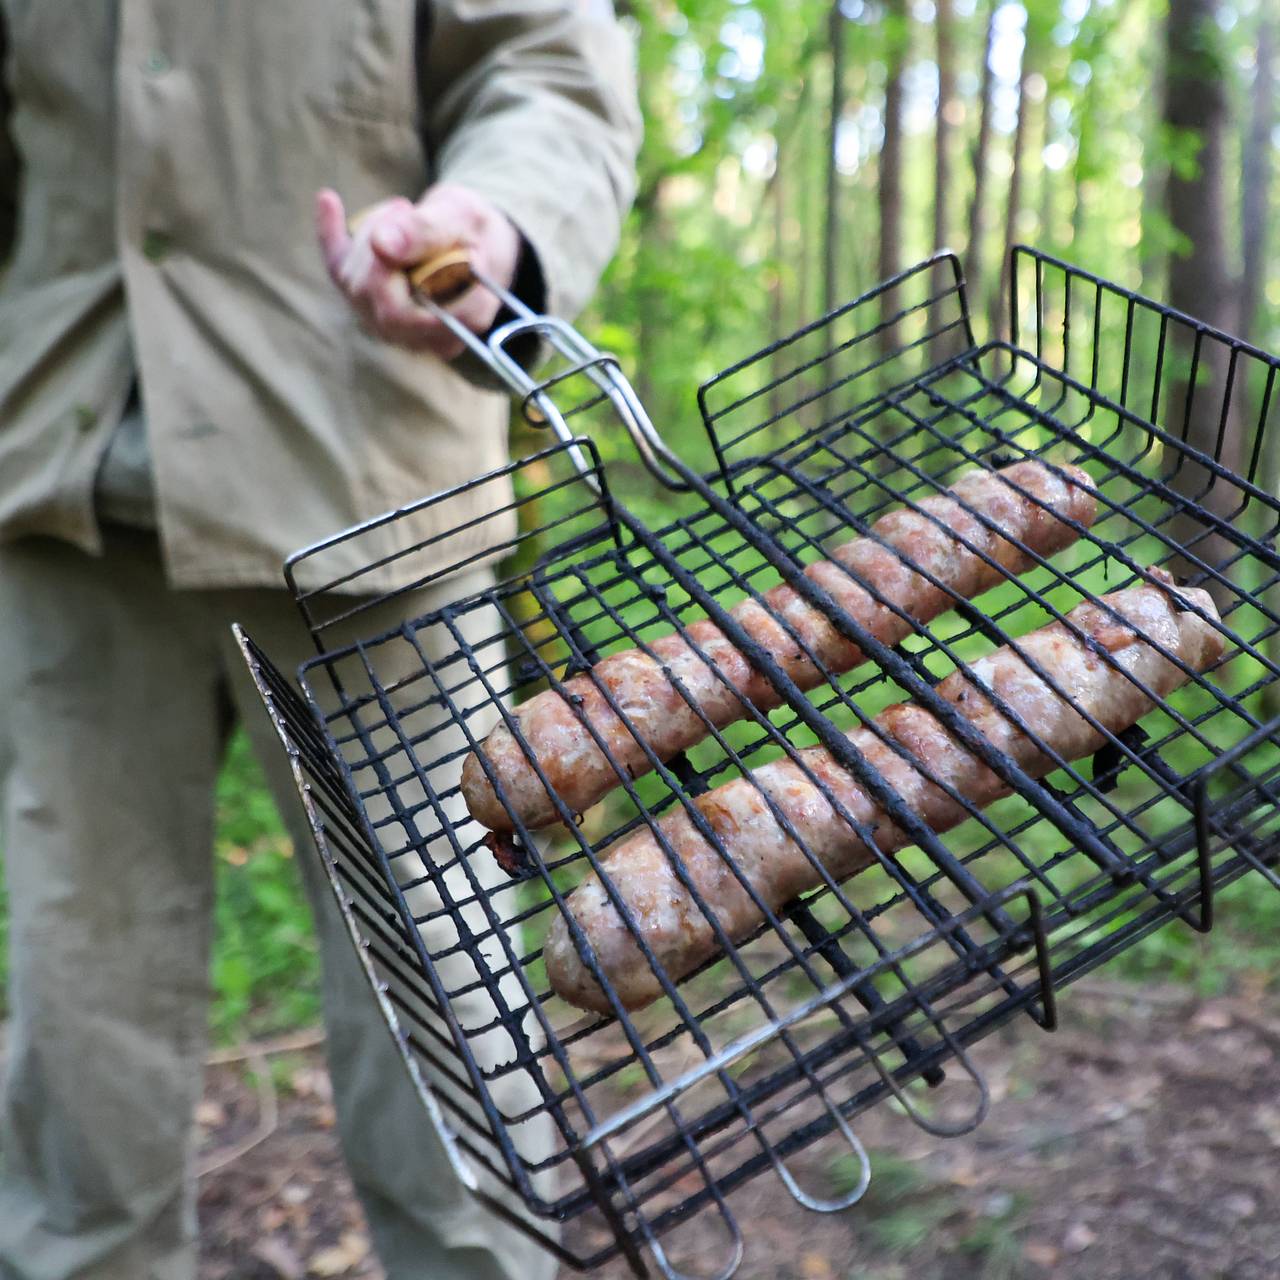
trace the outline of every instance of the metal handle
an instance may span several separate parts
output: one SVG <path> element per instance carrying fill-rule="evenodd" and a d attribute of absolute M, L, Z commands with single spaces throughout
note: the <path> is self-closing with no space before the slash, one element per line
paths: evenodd
<path fill-rule="evenodd" d="M 686 469 L 659 434 L 615 357 L 597 349 L 567 322 L 534 311 L 509 290 L 476 269 L 465 245 L 457 244 L 430 256 L 406 272 L 414 301 L 435 316 L 519 400 L 524 418 L 536 427 L 550 426 L 558 439 L 569 445 L 569 456 L 581 476 L 595 488 L 593 467 L 572 442 L 578 437 L 566 420 L 582 404 L 563 411 L 553 398 L 553 391 L 578 375 L 585 375 L 599 391 L 592 404 L 607 400 L 630 435 L 646 467 L 668 488 L 684 491 L 690 488 L 683 477 Z M 475 283 L 491 292 L 514 317 L 482 336 L 476 334 L 446 308 Z M 568 361 L 569 366 L 540 381 L 531 376 L 509 352 L 511 342 L 531 333 Z M 365 209 L 348 220 L 353 233 L 372 211 Z"/>
<path fill-rule="evenodd" d="M 845 1211 L 862 1199 L 870 1184 L 872 1174 L 870 1160 L 863 1144 L 849 1125 L 840 1109 L 823 1090 L 820 1095 L 823 1102 L 859 1166 L 859 1176 L 850 1190 L 836 1197 L 821 1198 L 803 1189 L 785 1163 L 770 1145 L 769 1152 L 771 1163 L 787 1191 L 798 1204 L 811 1212 L 832 1213 Z"/>

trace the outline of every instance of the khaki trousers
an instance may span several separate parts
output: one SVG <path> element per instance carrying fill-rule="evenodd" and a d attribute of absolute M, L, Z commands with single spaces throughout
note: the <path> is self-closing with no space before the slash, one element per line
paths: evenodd
<path fill-rule="evenodd" d="M 155 539 L 143 533 L 111 529 L 103 560 L 53 540 L 27 539 L 0 547 L 0 799 L 9 893 L 11 962 L 8 1073 L 0 1116 L 0 1278 L 19 1280 L 193 1280 L 196 1273 L 192 1122 L 205 1053 L 212 886 L 212 796 L 229 729 L 242 719 L 294 837 L 322 951 L 329 1054 L 343 1147 L 390 1280 L 540 1280 L 555 1274 L 550 1257 L 482 1209 L 459 1185 L 420 1104 L 355 958 L 305 826 L 285 757 L 228 630 L 238 620 L 286 672 L 314 651 L 284 590 L 173 591 L 165 584 Z M 464 578 L 397 606 L 417 613 L 484 584 Z"/>

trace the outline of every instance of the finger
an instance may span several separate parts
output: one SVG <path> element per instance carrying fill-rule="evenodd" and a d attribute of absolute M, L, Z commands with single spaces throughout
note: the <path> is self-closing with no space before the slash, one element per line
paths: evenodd
<path fill-rule="evenodd" d="M 470 330 L 480 335 L 487 333 L 496 319 L 500 305 L 498 298 L 487 289 L 473 287 L 448 307 L 448 312 Z"/>
<path fill-rule="evenodd" d="M 384 340 L 413 350 L 430 351 L 450 359 L 460 352 L 464 345 L 438 318 L 419 306 L 413 301 L 407 279 L 402 272 L 390 270 L 379 264 L 376 275 L 371 273 L 371 283 L 357 300 L 357 308 L 369 332 Z"/>
<path fill-rule="evenodd" d="M 373 316 L 376 330 L 389 336 L 393 328 L 399 332 L 406 328 L 417 334 L 423 333 L 448 332 L 447 328 L 416 300 L 405 271 L 390 267 L 375 256 L 357 280 L 353 280 L 349 292 L 353 299 L 366 305 Z M 473 286 L 447 308 L 450 314 L 473 332 L 483 334 L 492 327 L 500 307 L 499 299 L 489 290 Z M 451 338 L 451 346 L 459 341 Z"/>
<path fill-rule="evenodd" d="M 444 322 L 422 308 L 415 308 L 411 314 L 396 313 L 384 316 L 384 324 L 380 328 L 390 340 L 412 349 L 429 351 L 447 361 L 454 359 L 467 349 L 467 344 Z M 450 316 L 478 335 L 486 334 L 495 321 L 499 303 L 488 291 L 474 289 L 448 309 Z"/>
<path fill-rule="evenodd" d="M 513 282 L 520 249 L 520 234 L 507 216 L 487 199 L 466 188 L 450 184 L 440 184 L 430 189 L 416 207 L 418 212 L 445 230 L 441 238 L 468 248 L 474 269 L 507 287 Z"/>
<path fill-rule="evenodd" d="M 388 216 L 394 217 L 398 211 L 396 206 L 409 204 L 402 197 L 370 208 L 360 215 L 357 225 L 351 230 L 346 253 L 338 269 L 337 282 L 358 309 L 368 310 L 371 303 L 380 296 L 391 276 L 400 274 L 400 269 L 386 264 L 373 249 L 372 238 L 380 222 Z"/>
<path fill-rule="evenodd" d="M 388 274 L 388 268 L 375 256 L 366 241 L 354 239 L 338 269 L 338 283 L 351 301 L 358 304 L 379 288 Z"/>
<path fill-rule="evenodd" d="M 327 269 L 336 281 L 351 244 L 351 239 L 347 231 L 345 210 L 340 196 L 331 189 L 326 188 L 317 192 L 314 205 L 315 227 Z"/>
<path fill-rule="evenodd" d="M 406 202 L 380 219 L 372 239 L 373 250 L 389 264 L 403 268 L 412 266 L 437 253 L 461 245 L 470 249 L 477 243 L 478 231 L 475 218 L 455 198 L 435 199 L 430 194 L 416 207 Z"/>
<path fill-rule="evenodd" d="M 399 267 L 411 265 L 414 260 L 414 247 L 419 239 L 412 208 L 388 211 L 380 216 L 371 231 L 370 242 L 373 251 L 389 265 Z"/>
<path fill-rule="evenodd" d="M 376 337 L 413 351 L 430 352 L 446 359 L 451 359 L 462 352 L 465 345 L 439 318 L 417 307 L 405 308 L 384 302 L 374 309 L 368 328 Z"/>

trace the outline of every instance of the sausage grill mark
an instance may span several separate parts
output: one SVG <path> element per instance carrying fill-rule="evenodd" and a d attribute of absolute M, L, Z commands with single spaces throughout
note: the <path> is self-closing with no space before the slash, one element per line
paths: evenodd
<path fill-rule="evenodd" d="M 1056 768 L 1055 756 L 1068 761 L 1091 755 L 1122 733 L 1190 678 L 1177 663 L 1201 672 L 1216 663 L 1224 647 L 1212 598 L 1203 590 L 1174 588 L 1170 579 L 1163 585 L 1133 587 L 1078 606 L 1068 616 L 950 674 L 935 689 L 994 746 L 1033 777 L 1042 778 Z M 716 838 L 705 840 L 683 807 L 657 825 L 729 939 L 741 940 L 759 926 L 761 915 L 731 865 L 774 912 L 823 879 L 804 848 L 812 850 L 832 879 L 841 880 L 873 863 L 875 855 L 837 811 L 837 805 L 874 833 L 881 854 L 892 855 L 910 843 L 907 836 L 823 748 L 814 747 L 763 766 L 692 801 Z M 1011 793 L 1009 787 L 922 707 L 905 702 L 885 709 L 873 723 L 848 735 L 853 744 L 911 810 L 935 832 L 950 830 L 977 809 Z M 714 930 L 691 893 L 681 884 L 653 829 L 641 829 L 605 854 L 601 867 L 669 979 L 676 981 L 716 953 Z M 661 995 L 661 985 L 594 872 L 568 897 L 568 905 L 625 1008 L 638 1009 Z M 564 919 L 557 917 L 548 934 L 543 953 L 553 990 L 579 1008 L 607 1012 L 611 1007 L 575 949 Z M 785 832 L 783 821 L 796 832 L 800 845 Z"/>
<path fill-rule="evenodd" d="M 1071 544 L 1096 517 L 1096 499 L 1089 477 L 1078 468 L 1024 460 L 997 472 L 971 470 L 945 492 L 879 517 L 869 535 L 842 544 L 803 571 L 855 622 L 891 648 L 922 624 L 1032 565 L 1031 553 L 1047 557 Z M 615 653 L 563 682 L 563 692 L 547 689 L 513 713 L 530 751 L 569 810 L 579 814 L 621 784 L 622 776 L 639 777 L 652 768 L 645 746 L 664 763 L 703 738 L 748 714 L 744 699 L 762 713 L 780 705 L 776 690 L 710 620 L 704 618 L 650 643 L 651 654 L 635 648 Z M 731 612 L 737 624 L 804 690 L 860 665 L 865 655 L 790 585 L 779 584 L 760 598 L 743 599 Z M 556 823 L 559 813 L 520 742 L 503 723 L 463 762 L 462 791 L 471 814 L 499 836 L 515 830 L 514 812 L 530 830 Z M 501 800 L 478 759 L 481 752 L 500 784 Z M 624 712 L 625 720 L 613 711 L 603 689 Z"/>

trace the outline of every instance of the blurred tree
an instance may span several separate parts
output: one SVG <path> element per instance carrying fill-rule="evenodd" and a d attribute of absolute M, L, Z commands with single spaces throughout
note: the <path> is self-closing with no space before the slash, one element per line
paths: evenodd
<path fill-rule="evenodd" d="M 826 179 L 823 311 L 828 312 L 834 309 L 841 300 L 839 290 L 840 246 L 840 182 L 839 163 L 845 103 L 846 23 L 841 0 L 832 0 L 828 16 L 828 39 L 830 54 L 831 84 Z"/>
<path fill-rule="evenodd" d="M 1257 15 L 1257 38 L 1251 116 L 1243 151 L 1243 174 L 1241 212 L 1242 230 L 1242 274 L 1238 333 L 1256 342 L 1261 341 L 1260 325 L 1267 256 L 1267 234 L 1269 215 L 1276 85 L 1274 74 L 1276 13 L 1270 6 L 1262 4 Z"/>
<path fill-rule="evenodd" d="M 1166 270 L 1175 247 L 1186 248 L 1197 228 L 1174 220 L 1168 172 L 1188 173 L 1201 189 L 1198 131 L 1169 123 L 1161 89 L 1168 52 L 1167 0 L 950 0 L 938 8 L 888 0 L 654 0 L 629 10 L 639 47 L 646 139 L 636 211 L 588 326 L 637 373 L 654 417 L 691 449 L 701 440 L 689 412 L 695 383 L 925 255 L 942 240 L 963 240 L 971 310 L 1004 328 L 1007 323 L 1007 244 L 1021 235 L 1155 297 L 1169 297 Z M 1223 108 L 1227 173 L 1238 145 L 1247 177 L 1243 189 L 1219 179 L 1224 260 L 1250 263 L 1225 327 L 1240 330 L 1242 307 L 1267 316 L 1265 288 L 1277 267 L 1265 258 L 1265 188 L 1277 182 L 1262 114 L 1270 96 L 1263 67 L 1248 89 L 1260 19 L 1280 20 L 1274 0 L 1217 0 L 1219 53 L 1212 70 Z M 1143 337 L 1134 368 L 1151 372 L 1156 343 Z M 609 440 L 605 454 L 629 466 L 627 445 Z M 1194 313 L 1209 318 L 1198 289 L 1185 296 Z"/>
<path fill-rule="evenodd" d="M 1087 208 L 1086 189 L 1098 176 L 1098 140 L 1101 74 L 1097 63 L 1103 47 L 1103 38 L 1111 30 L 1110 25 L 1096 20 L 1092 8 L 1077 37 L 1077 81 L 1083 79 L 1083 85 L 1079 87 L 1073 117 L 1075 129 L 1075 160 L 1072 168 L 1071 227 L 1070 241 L 1073 252 L 1078 253 L 1083 241 Z"/>
<path fill-rule="evenodd" d="M 955 77 L 955 22 L 951 0 L 935 0 L 936 61 L 938 80 L 938 89 L 935 116 L 935 167 L 933 233 L 933 251 L 947 247 L 950 241 L 949 203 L 951 198 L 951 158 L 952 120 L 957 108 Z"/>
<path fill-rule="evenodd" d="M 983 291 L 983 246 L 987 231 L 986 206 L 989 178 L 990 148 L 993 129 L 993 99 L 994 89 L 993 56 L 999 0 L 992 0 L 987 19 L 979 93 L 980 102 L 978 130 L 972 154 L 973 188 L 969 209 L 965 269 L 972 304 L 975 311 L 981 310 Z"/>
<path fill-rule="evenodd" d="M 1166 192 L 1169 218 L 1181 241 L 1170 269 L 1169 292 L 1171 305 L 1222 329 L 1234 326 L 1230 303 L 1232 287 L 1227 261 L 1224 150 L 1228 111 L 1223 44 L 1217 20 L 1219 0 L 1170 0 L 1166 28 L 1167 63 L 1164 119 L 1169 130 L 1179 139 L 1180 158 L 1171 167 Z"/>
<path fill-rule="evenodd" d="M 905 0 L 886 0 L 884 23 L 886 76 L 884 99 L 883 138 L 881 147 L 878 180 L 879 237 L 878 274 L 880 280 L 886 280 L 902 269 L 903 76 L 910 43 L 910 30 Z M 894 307 L 893 298 L 883 295 L 881 321 L 885 326 L 880 336 L 882 350 L 887 354 L 897 343 L 896 326 L 889 323 Z"/>
<path fill-rule="evenodd" d="M 1027 82 L 1030 77 L 1029 49 L 1024 45 L 1018 84 L 1018 122 L 1014 126 L 1009 175 L 1009 191 L 1005 197 L 1005 236 L 1001 248 L 1000 281 L 991 297 L 991 338 L 1006 338 L 1006 326 L 1009 321 L 1009 250 L 1018 238 L 1018 216 L 1023 206 L 1023 158 L 1027 145 L 1027 118 L 1029 111 L 1027 96 Z"/>
<path fill-rule="evenodd" d="M 990 336 L 994 339 L 1007 337 L 1011 261 L 1009 251 L 1017 239 L 1017 226 L 1022 204 L 1025 153 L 1028 130 L 1029 105 L 1028 84 L 1033 73 L 1032 54 L 1032 24 L 1029 11 L 1026 22 L 1017 91 L 1016 121 L 1011 148 L 1011 164 L 1005 211 L 1005 220 L 999 283 L 990 303 Z"/>
<path fill-rule="evenodd" d="M 1170 0 L 1166 28 L 1165 124 L 1176 142 L 1178 156 L 1170 170 L 1166 194 L 1169 220 L 1179 241 L 1169 264 L 1169 300 L 1172 306 L 1222 330 L 1234 328 L 1238 317 L 1232 304 L 1233 286 L 1227 261 L 1224 153 L 1228 105 L 1224 41 L 1218 19 L 1219 0 Z M 1200 341 L 1186 326 L 1173 327 L 1174 361 L 1166 419 L 1169 429 L 1202 453 L 1234 469 L 1240 462 L 1238 414 L 1223 418 L 1222 408 L 1232 364 L 1225 344 Z M 1183 568 L 1187 576 L 1197 576 L 1196 558 L 1211 566 L 1228 561 L 1233 545 L 1190 512 L 1179 514 L 1174 534 L 1193 560 Z M 1189 500 L 1229 520 L 1238 491 L 1216 482 L 1210 468 L 1189 461 L 1178 469 L 1173 482 Z"/>
<path fill-rule="evenodd" d="M 1046 161 L 1053 138 L 1051 121 L 1047 106 L 1048 100 L 1046 96 L 1046 108 L 1041 113 L 1042 134 L 1040 151 L 1039 196 L 1036 215 L 1037 241 L 1038 247 L 1049 253 L 1056 253 L 1058 248 L 1055 227 L 1056 194 L 1053 168 Z"/>
<path fill-rule="evenodd" d="M 952 196 L 952 176 L 951 153 L 953 130 L 952 120 L 957 110 L 955 66 L 955 23 L 952 0 L 935 0 L 935 46 L 937 77 L 937 98 L 935 112 L 933 231 L 930 253 L 950 247 L 951 231 L 949 207 Z M 948 286 L 951 272 L 942 264 L 934 271 L 932 291 L 936 296 Z M 952 309 L 940 302 L 931 310 L 930 329 L 936 332 Z M 948 353 L 942 341 L 936 338 L 932 346 L 935 361 L 944 358 Z"/>
<path fill-rule="evenodd" d="M 787 333 L 784 265 L 787 257 L 787 210 L 785 177 L 780 154 L 775 159 L 775 165 L 770 184 L 770 201 L 773 213 L 773 260 L 769 284 L 769 305 L 770 335 L 777 337 Z M 785 404 L 780 381 L 786 369 L 781 352 L 775 352 L 771 365 L 771 380 L 774 384 L 770 394 L 770 414 L 776 418 L 781 414 Z"/>

